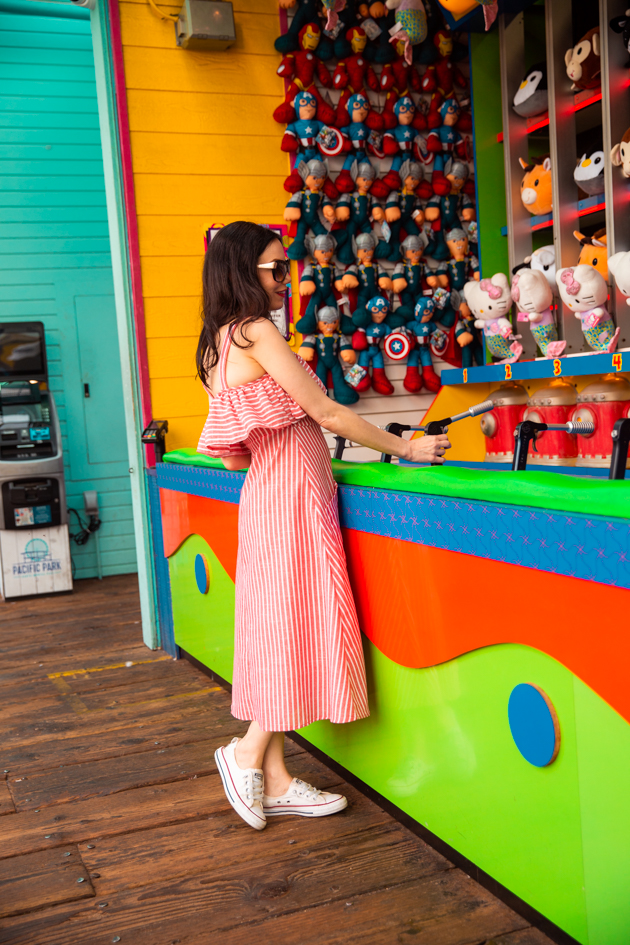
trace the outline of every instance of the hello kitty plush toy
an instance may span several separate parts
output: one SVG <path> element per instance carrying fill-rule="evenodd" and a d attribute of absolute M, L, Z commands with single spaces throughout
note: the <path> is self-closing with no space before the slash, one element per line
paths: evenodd
<path fill-rule="evenodd" d="M 483 329 L 485 342 L 492 356 L 501 359 L 498 363 L 512 363 L 518 360 L 524 349 L 513 333 L 511 324 L 507 317 L 512 301 L 508 279 L 503 273 L 497 273 L 489 279 L 485 278 L 480 281 L 470 281 L 465 285 L 463 290 L 466 302 L 475 319 L 473 327 Z"/>
<path fill-rule="evenodd" d="M 630 252 L 618 252 L 608 259 L 608 269 L 612 274 L 618 289 L 626 298 L 626 304 L 630 306 Z"/>
<path fill-rule="evenodd" d="M 513 277 L 511 292 L 512 298 L 517 306 L 517 320 L 529 322 L 532 334 L 544 358 L 556 358 L 561 356 L 566 346 L 566 341 L 558 341 L 557 329 L 552 311 L 553 295 L 551 288 L 543 272 L 538 270 L 523 268 Z"/>
<path fill-rule="evenodd" d="M 584 337 L 588 345 L 596 352 L 612 352 L 616 346 L 620 329 L 615 330 L 614 325 L 607 310 L 608 287 L 602 275 L 594 268 L 588 265 L 580 265 L 573 267 L 560 269 L 555 276 L 562 302 L 580 319 Z"/>

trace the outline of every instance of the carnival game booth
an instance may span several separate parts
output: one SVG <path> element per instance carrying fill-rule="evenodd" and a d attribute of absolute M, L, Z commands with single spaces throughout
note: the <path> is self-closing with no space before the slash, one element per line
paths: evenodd
<path fill-rule="evenodd" d="M 95 22 L 110 106 L 100 117 L 122 151 L 109 150 L 125 207 L 107 205 L 129 237 L 129 302 L 120 317 L 135 334 L 146 441 L 154 445 L 168 428 L 164 462 L 146 461 L 160 635 L 163 647 L 190 658 L 229 683 L 232 673 L 238 502 L 244 476 L 194 452 L 208 404 L 193 369 L 203 247 L 221 225 L 243 217 L 277 228 L 293 263 L 293 304 L 275 320 L 290 345 L 313 363 L 333 396 L 378 424 L 419 429 L 487 403 L 482 415 L 452 424 L 450 458 L 442 469 L 373 462 L 352 445 L 333 465 L 351 579 L 365 641 L 371 717 L 343 727 L 320 721 L 298 734 L 410 818 L 425 835 L 544 926 L 554 939 L 590 945 L 628 945 L 630 819 L 626 797 L 630 766 L 630 704 L 627 697 L 630 486 L 622 477 L 630 400 L 630 275 L 628 33 L 624 2 L 436 0 L 368 5 L 307 0 L 234 4 L 234 34 L 210 41 L 193 0 L 182 11 L 126 0 L 96 0 Z"/>

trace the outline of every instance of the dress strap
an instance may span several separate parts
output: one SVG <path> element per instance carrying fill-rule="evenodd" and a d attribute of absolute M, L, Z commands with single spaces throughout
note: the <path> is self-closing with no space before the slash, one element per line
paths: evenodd
<path fill-rule="evenodd" d="M 220 390 L 227 388 L 226 373 L 226 367 L 227 359 L 232 340 L 232 337 L 236 327 L 236 324 L 229 327 L 224 337 L 219 356 L 219 370 Z"/>

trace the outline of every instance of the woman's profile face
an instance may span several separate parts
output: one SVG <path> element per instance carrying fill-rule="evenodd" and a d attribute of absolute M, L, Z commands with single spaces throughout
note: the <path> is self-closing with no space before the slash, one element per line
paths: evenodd
<path fill-rule="evenodd" d="M 258 268 L 258 274 L 261 284 L 269 296 L 269 303 L 270 311 L 274 311 L 283 307 L 288 283 L 291 275 L 287 273 L 283 281 L 279 283 L 274 280 L 274 269 L 262 269 Z M 285 262 L 286 256 L 282 245 L 279 240 L 275 240 L 269 244 L 261 256 L 259 257 L 258 264 L 270 263 L 277 261 Z"/>

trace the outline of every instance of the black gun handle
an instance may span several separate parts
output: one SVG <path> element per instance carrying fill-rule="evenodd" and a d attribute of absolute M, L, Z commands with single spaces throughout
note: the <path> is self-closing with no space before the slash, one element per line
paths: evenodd
<path fill-rule="evenodd" d="M 611 434 L 613 442 L 613 447 L 609 475 L 609 479 L 621 480 L 625 479 L 626 466 L 630 444 L 630 418 L 616 420 Z"/>
<path fill-rule="evenodd" d="M 427 424 L 425 428 L 425 436 L 434 436 L 443 434 L 448 431 L 448 422 L 451 418 L 447 418 L 444 420 L 436 421 L 432 421 Z M 431 466 L 440 466 L 444 464 L 432 461 Z"/>
<path fill-rule="evenodd" d="M 524 421 L 517 425 L 514 435 L 515 439 L 515 443 L 514 456 L 512 466 L 512 470 L 522 471 L 526 469 L 527 465 L 527 458 L 530 441 L 535 440 L 537 433 L 547 431 L 547 424 L 530 421 Z"/>
<path fill-rule="evenodd" d="M 333 457 L 336 459 L 341 460 L 346 446 L 346 438 L 339 435 L 335 435 L 335 447 Z"/>
<path fill-rule="evenodd" d="M 409 425 L 402 424 L 395 422 L 391 422 L 385 426 L 385 431 L 391 433 L 396 436 L 401 437 L 402 433 L 411 429 Z M 391 463 L 392 455 L 387 453 L 381 453 L 380 462 L 387 463 Z"/>

